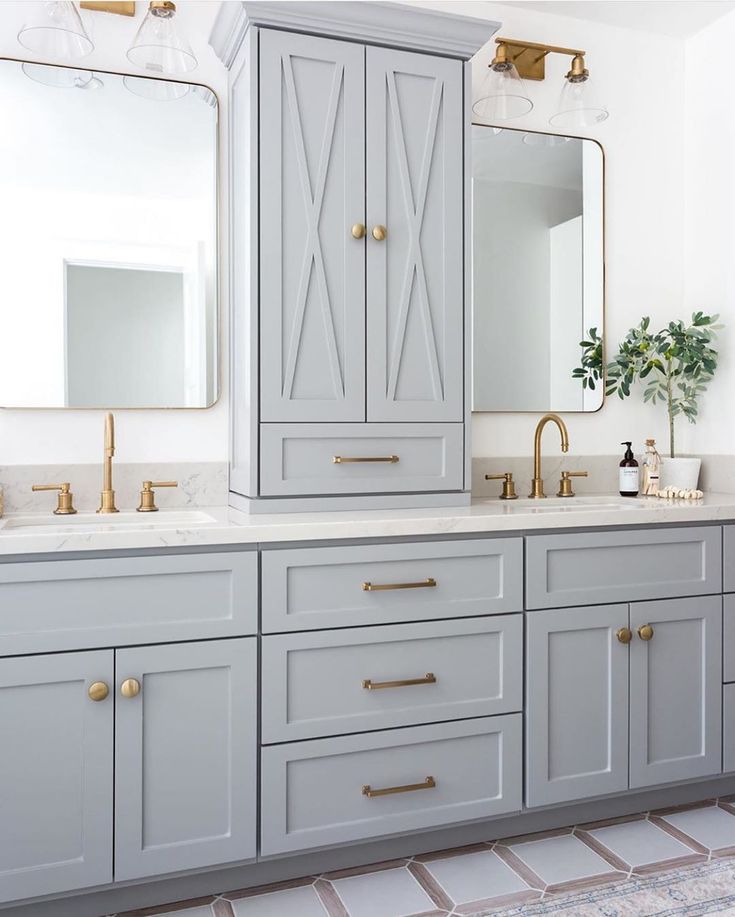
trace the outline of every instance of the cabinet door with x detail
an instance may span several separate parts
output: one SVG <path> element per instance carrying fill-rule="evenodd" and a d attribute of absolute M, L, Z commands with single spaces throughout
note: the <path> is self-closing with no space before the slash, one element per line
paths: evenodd
<path fill-rule="evenodd" d="M 367 416 L 369 421 L 461 422 L 463 414 L 463 184 L 462 143 L 463 68 L 460 61 L 370 46 L 366 51 L 367 147 L 367 292 L 368 378 Z"/>
<path fill-rule="evenodd" d="M 354 43 L 264 29 L 260 35 L 260 328 L 260 405 L 262 422 L 360 422 L 365 420 L 365 157 L 364 46 Z"/>

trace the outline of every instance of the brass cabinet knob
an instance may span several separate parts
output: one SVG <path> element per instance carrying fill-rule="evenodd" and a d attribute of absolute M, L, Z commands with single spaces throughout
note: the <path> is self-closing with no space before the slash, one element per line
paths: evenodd
<path fill-rule="evenodd" d="M 35 492 L 42 491 L 58 491 L 57 506 L 53 513 L 57 515 L 75 514 L 77 511 L 73 505 L 73 495 L 70 490 L 70 482 L 65 482 L 60 484 L 34 484 L 31 489 Z"/>
<path fill-rule="evenodd" d="M 621 627 L 616 632 L 616 636 L 619 642 L 623 644 L 629 644 L 632 639 L 632 634 L 631 630 L 627 627 Z"/>
<path fill-rule="evenodd" d="M 364 224 L 360 223 L 354 223 L 351 229 L 351 233 L 354 238 L 359 240 L 363 238 L 366 234 L 366 228 Z"/>
<path fill-rule="evenodd" d="M 122 682 L 120 689 L 121 695 L 126 698 L 135 698 L 141 691 L 141 684 L 136 678 L 128 678 Z"/>
<path fill-rule="evenodd" d="M 109 688 L 107 684 L 100 681 L 98 681 L 91 684 L 88 690 L 88 695 L 92 701 L 99 702 L 105 700 L 109 694 Z"/>
<path fill-rule="evenodd" d="M 385 226 L 378 224 L 373 228 L 372 233 L 374 239 L 378 241 L 384 241 L 387 236 L 387 230 Z"/>
<path fill-rule="evenodd" d="M 645 624 L 638 627 L 637 632 L 640 639 L 646 641 L 650 641 L 654 635 L 654 631 L 653 627 L 649 624 Z"/>

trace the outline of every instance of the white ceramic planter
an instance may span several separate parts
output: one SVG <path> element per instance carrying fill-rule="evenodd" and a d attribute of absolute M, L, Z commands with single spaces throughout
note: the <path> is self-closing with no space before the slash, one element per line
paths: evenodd
<path fill-rule="evenodd" d="M 661 471 L 660 488 L 673 487 L 680 489 L 692 490 L 697 488 L 701 464 L 701 458 L 673 458 L 665 457 L 662 462 Z"/>

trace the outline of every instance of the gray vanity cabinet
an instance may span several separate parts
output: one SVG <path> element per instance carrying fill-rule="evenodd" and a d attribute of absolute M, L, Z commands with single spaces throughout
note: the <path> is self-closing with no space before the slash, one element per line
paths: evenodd
<path fill-rule="evenodd" d="M 468 504 L 470 484 L 467 426 L 469 422 L 469 248 L 471 58 L 499 29 L 499 23 L 397 4 L 244 1 L 222 4 L 209 41 L 230 72 L 228 118 L 232 315 L 232 415 L 230 505 L 256 513 Z"/>
<path fill-rule="evenodd" d="M 636 603 L 630 606 L 630 626 L 633 633 L 630 660 L 630 786 L 635 788 L 717 774 L 721 772 L 722 619 L 722 600 L 720 595 L 694 598 Z M 640 640 L 638 630 L 647 624 L 654 628 L 651 640 Z"/>
<path fill-rule="evenodd" d="M 533 807 L 624 791 L 628 786 L 628 647 L 616 639 L 616 631 L 628 626 L 628 605 L 618 604 L 533 612 L 526 615 L 527 652 L 526 657 L 527 686 L 526 697 L 526 806 Z"/>
<path fill-rule="evenodd" d="M 256 638 L 246 638 L 0 659 L 0 735 L 4 737 L 0 763 L 0 902 L 254 858 L 256 853 L 256 754 L 257 662 Z"/>
<path fill-rule="evenodd" d="M 254 858 L 256 853 L 256 759 L 257 663 L 255 638 L 132 648 L 116 651 L 115 782 L 115 879 L 123 880 Z M 121 696 L 121 685 L 132 678 L 142 687 L 135 697 Z"/>
<path fill-rule="evenodd" d="M 9 901 L 103 884 L 112 881 L 113 811 L 113 695 L 96 703 L 87 692 L 95 682 L 113 683 L 114 652 L 106 650 L 0 659 L 0 872 L 0 901 Z"/>
<path fill-rule="evenodd" d="M 722 600 L 719 595 L 624 604 L 538 611 L 527 614 L 526 699 L 526 804 L 533 807 L 717 774 L 721 772 Z"/>

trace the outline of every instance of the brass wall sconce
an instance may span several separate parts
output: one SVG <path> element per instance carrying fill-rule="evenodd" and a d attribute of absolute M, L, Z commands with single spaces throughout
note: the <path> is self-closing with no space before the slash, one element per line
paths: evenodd
<path fill-rule="evenodd" d="M 577 49 L 503 38 L 496 38 L 496 55 L 489 65 L 477 99 L 473 105 L 473 112 L 479 120 L 490 124 L 519 117 L 530 112 L 534 106 L 522 80 L 544 81 L 545 77 L 545 62 L 549 53 L 571 56 L 571 66 L 566 75 L 557 109 L 548 120 L 552 125 L 563 130 L 586 128 L 605 120 L 609 114 L 606 107 L 593 98 L 589 84 L 589 72 L 585 64 L 585 51 Z"/>
<path fill-rule="evenodd" d="M 80 4 L 80 8 L 92 11 L 104 12 L 132 17 L 135 16 L 135 0 L 81 0 Z"/>

